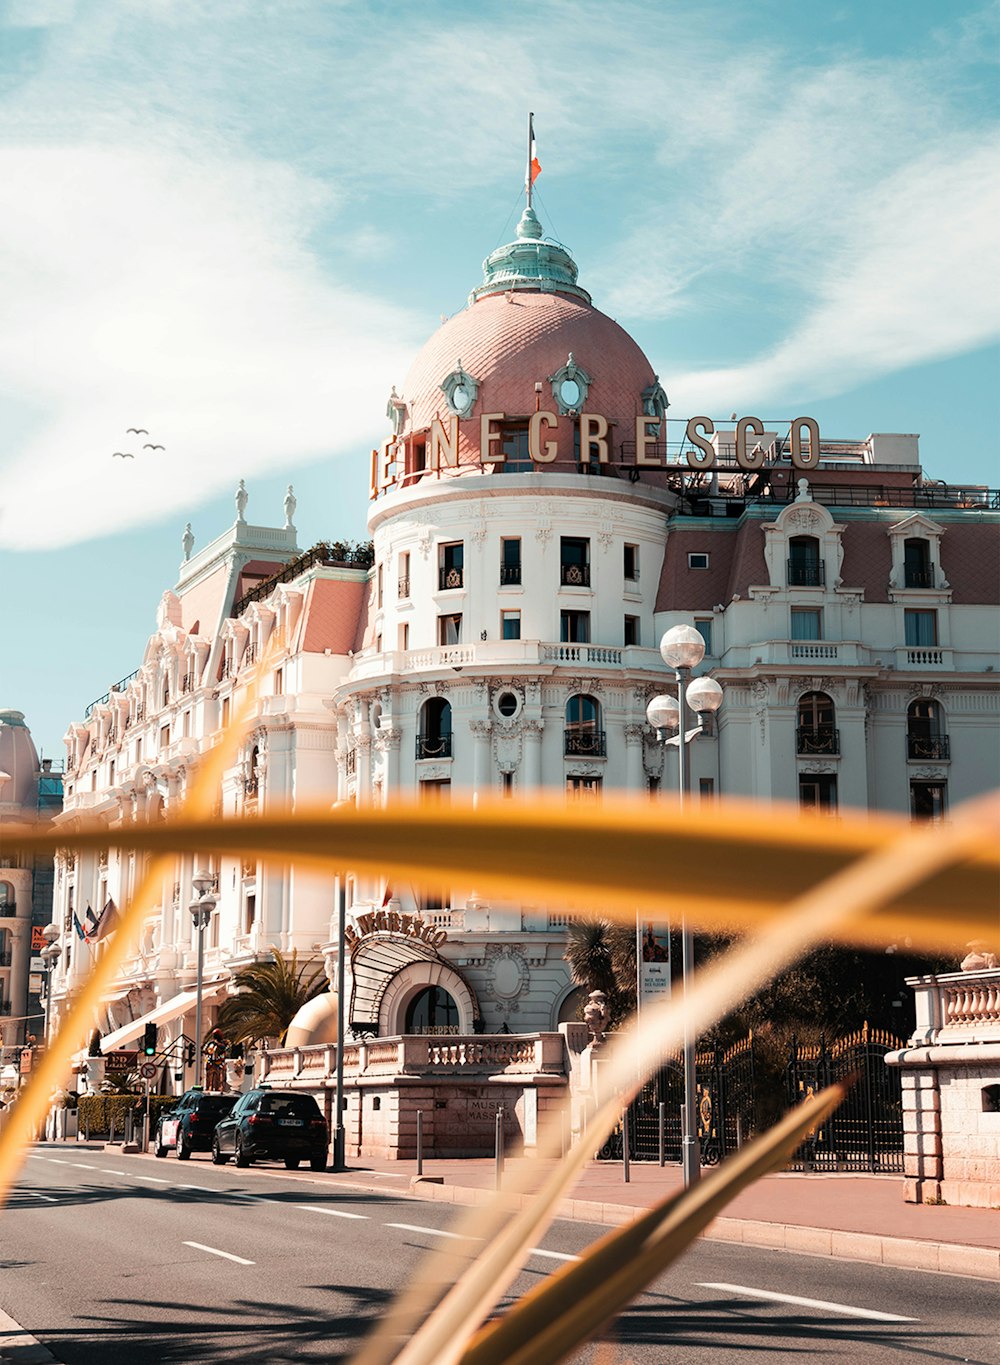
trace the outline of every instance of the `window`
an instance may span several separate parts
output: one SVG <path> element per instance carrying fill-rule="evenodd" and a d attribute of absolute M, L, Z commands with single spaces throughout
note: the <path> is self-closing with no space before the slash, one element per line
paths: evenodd
<path fill-rule="evenodd" d="M 383 637 L 381 633 L 377 633 L 375 639 L 375 652 L 380 655 L 383 651 Z"/>
<path fill-rule="evenodd" d="M 560 641 L 564 643 L 587 643 L 590 639 L 590 612 L 584 611 L 562 610 L 560 614 Z"/>
<path fill-rule="evenodd" d="M 943 716 L 939 703 L 929 698 L 919 698 L 910 703 L 907 712 L 907 757 L 911 760 L 945 760 L 950 758 L 950 738 L 944 733 Z"/>
<path fill-rule="evenodd" d="M 710 555 L 706 552 L 692 552 L 687 555 L 688 569 L 708 569 L 710 566 Z"/>
<path fill-rule="evenodd" d="M 501 585 L 520 585 L 522 581 L 521 558 L 521 538 L 503 538 L 501 542 L 501 556 L 500 579 Z"/>
<path fill-rule="evenodd" d="M 227 697 L 222 700 L 221 715 L 221 725 L 223 729 L 228 726 L 230 719 L 230 698 Z M 138 760 L 138 743 L 137 745 L 137 762 Z"/>
<path fill-rule="evenodd" d="M 502 610 L 501 615 L 501 638 L 505 640 L 519 640 L 521 636 L 521 614 L 519 610 Z"/>
<path fill-rule="evenodd" d="M 501 774 L 502 794 L 505 798 L 512 797 L 514 786 L 513 779 L 513 773 L 508 771 Z"/>
<path fill-rule="evenodd" d="M 574 537 L 561 537 L 560 546 L 561 582 L 564 586 L 590 586 L 590 539 Z"/>
<path fill-rule="evenodd" d="M 922 538 L 912 538 L 904 540 L 904 587 L 909 588 L 934 588 L 934 574 L 930 558 L 930 548 L 927 540 Z"/>
<path fill-rule="evenodd" d="M 577 799 L 595 799 L 600 797 L 602 781 L 601 776 L 587 776 L 569 775 L 566 780 L 566 790 L 569 797 Z"/>
<path fill-rule="evenodd" d="M 461 641 L 462 614 L 453 614 L 438 616 L 438 643 L 443 646 L 459 644 Z"/>
<path fill-rule="evenodd" d="M 650 796 L 653 797 L 657 796 L 661 787 L 661 777 L 654 775 L 647 775 L 647 789 Z"/>
<path fill-rule="evenodd" d="M 452 757 L 452 715 L 450 703 L 442 697 L 431 697 L 422 705 L 420 712 L 419 730 L 416 743 L 416 759 Z"/>
<path fill-rule="evenodd" d="M 398 647 L 400 651 L 407 651 L 409 647 L 410 626 L 408 622 L 403 622 L 398 627 Z"/>
<path fill-rule="evenodd" d="M 820 586 L 824 583 L 823 565 L 820 555 L 820 542 L 813 536 L 800 536 L 789 539 L 788 586 Z"/>
<path fill-rule="evenodd" d="M 508 473 L 530 471 L 535 467 L 530 457 L 528 441 L 528 421 L 513 421 L 500 424 L 501 437 L 500 446 L 504 456 L 504 463 L 495 465 L 494 473 Z"/>
<path fill-rule="evenodd" d="M 109 786 L 114 786 L 115 780 L 116 764 L 114 759 L 109 760 L 108 779 Z"/>
<path fill-rule="evenodd" d="M 164 726 L 160 728 L 159 743 L 161 749 L 168 747 L 170 742 L 170 726 Z"/>
<path fill-rule="evenodd" d="M 936 646 L 938 642 L 937 631 L 937 612 L 933 610 L 904 610 L 904 620 L 905 644 L 909 647 L 917 647 Z"/>
<path fill-rule="evenodd" d="M 699 796 L 701 801 L 705 802 L 713 800 L 715 795 L 715 784 L 713 778 L 699 778 Z"/>
<path fill-rule="evenodd" d="M 459 1017 L 458 1008 L 452 996 L 439 986 L 431 986 L 419 991 L 406 1010 L 404 1033 L 409 1034 L 457 1034 L 459 1030 Z"/>
<path fill-rule="evenodd" d="M 244 933 L 249 934 L 253 929 L 256 917 L 256 894 L 251 892 L 246 894 L 244 912 Z"/>
<path fill-rule="evenodd" d="M 451 779 L 431 779 L 421 780 L 418 785 L 421 798 L 429 800 L 443 801 L 450 796 Z M 438 895 L 438 904 L 436 908 L 441 908 L 444 900 Z"/>
<path fill-rule="evenodd" d="M 277 696 L 283 693 L 284 677 L 283 668 L 279 668 L 275 670 L 274 681 L 274 692 Z M 191 713 L 187 712 L 184 717 L 188 718 Z"/>
<path fill-rule="evenodd" d="M 630 646 L 639 645 L 640 641 L 640 618 L 633 615 L 624 615 L 624 625 L 623 638 L 625 646 Z"/>
<path fill-rule="evenodd" d="M 837 780 L 834 774 L 799 774 L 799 799 L 801 807 L 834 813 L 837 808 Z"/>
<path fill-rule="evenodd" d="M 839 754 L 839 732 L 835 726 L 835 709 L 833 701 L 825 692 L 812 691 L 801 695 L 798 705 L 797 751 L 798 755 Z"/>
<path fill-rule="evenodd" d="M 822 637 L 822 609 L 792 607 L 790 613 L 790 640 L 795 641 L 819 641 Z"/>
<path fill-rule="evenodd" d="M 455 589 L 463 587 L 463 572 L 464 546 L 462 541 L 441 545 L 439 551 L 439 590 Z"/>
<path fill-rule="evenodd" d="M 639 545 L 626 543 L 623 548 L 623 559 L 624 577 L 627 582 L 636 582 L 639 578 Z"/>
<path fill-rule="evenodd" d="M 409 599 L 410 593 L 410 552 L 402 552 L 399 559 L 398 588 L 398 597 L 403 600 Z"/>
<path fill-rule="evenodd" d="M 937 821 L 944 819 L 946 809 L 947 782 L 943 781 L 921 781 L 910 782 L 911 814 L 914 819 Z"/>
<path fill-rule="evenodd" d="M 565 713 L 564 756 L 586 755 L 602 757 L 606 756 L 606 737 L 601 725 L 601 707 L 597 699 L 590 695 L 576 694 L 567 701 Z"/>
<path fill-rule="evenodd" d="M 696 618 L 694 621 L 694 627 L 702 636 L 705 647 L 705 653 L 708 657 L 713 655 L 712 642 L 712 632 L 713 620 L 710 618 Z"/>

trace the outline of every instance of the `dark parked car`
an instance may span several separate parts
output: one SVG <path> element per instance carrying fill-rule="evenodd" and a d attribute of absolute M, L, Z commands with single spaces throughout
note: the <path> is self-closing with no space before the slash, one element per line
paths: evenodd
<path fill-rule="evenodd" d="M 224 1164 L 233 1156 L 237 1166 L 243 1167 L 260 1158 L 283 1160 L 287 1169 L 296 1169 L 303 1160 L 308 1160 L 312 1170 L 325 1170 L 327 1156 L 328 1126 L 313 1096 L 290 1090 L 261 1087 L 242 1095 L 230 1114 L 216 1125 L 212 1146 L 212 1159 L 215 1164 Z"/>
<path fill-rule="evenodd" d="M 210 1151 L 216 1124 L 230 1112 L 240 1096 L 205 1090 L 199 1087 L 185 1092 L 174 1109 L 166 1111 L 159 1118 L 154 1139 L 154 1152 L 157 1157 L 165 1157 L 173 1147 L 179 1160 L 189 1159 L 193 1151 Z"/>

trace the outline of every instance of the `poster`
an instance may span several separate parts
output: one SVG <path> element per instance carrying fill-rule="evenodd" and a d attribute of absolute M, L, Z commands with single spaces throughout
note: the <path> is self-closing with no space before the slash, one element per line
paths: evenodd
<path fill-rule="evenodd" d="M 669 926 L 665 924 L 657 925 L 648 920 L 642 927 L 640 976 L 641 1004 L 650 1003 L 669 998 L 671 990 L 671 972 Z"/>

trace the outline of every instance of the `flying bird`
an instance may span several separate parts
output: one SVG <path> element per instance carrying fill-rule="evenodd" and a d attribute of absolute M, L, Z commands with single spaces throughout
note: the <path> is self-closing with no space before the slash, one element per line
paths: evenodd
<path fill-rule="evenodd" d="M 165 450 L 165 446 L 160 444 L 146 443 L 143 445 L 143 449 Z"/>
<path fill-rule="evenodd" d="M 127 452 L 113 452 L 112 458 L 118 457 L 125 458 L 134 458 L 134 454 Z"/>
<path fill-rule="evenodd" d="M 131 428 L 127 429 L 127 434 L 149 434 L 146 429 Z"/>

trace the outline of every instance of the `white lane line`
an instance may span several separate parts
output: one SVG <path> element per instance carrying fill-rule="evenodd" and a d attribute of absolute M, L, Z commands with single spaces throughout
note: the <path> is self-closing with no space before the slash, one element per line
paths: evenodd
<path fill-rule="evenodd" d="M 104 1174 L 122 1177 L 126 1177 L 127 1173 L 124 1171 L 114 1170 L 106 1168 L 96 1168 L 101 1170 Z"/>
<path fill-rule="evenodd" d="M 98 1171 L 101 1169 L 92 1165 L 75 1162 L 68 1163 L 76 1168 L 94 1171 Z"/>
<path fill-rule="evenodd" d="M 211 1187 L 205 1187 L 189 1184 L 183 1184 L 177 1183 L 175 1188 L 179 1189 L 218 1193 Z"/>
<path fill-rule="evenodd" d="M 20 1190 L 14 1192 L 16 1197 L 24 1199 L 39 1199 L 48 1202 L 59 1202 L 56 1197 L 46 1195 L 39 1192 Z"/>
<path fill-rule="evenodd" d="M 53 1164 L 60 1164 L 69 1166 L 75 1164 L 71 1162 L 60 1159 L 54 1158 L 48 1158 L 49 1162 Z"/>
<path fill-rule="evenodd" d="M 581 1260 L 581 1257 L 577 1255 L 557 1252 L 539 1248 L 531 1248 L 529 1253 L 533 1256 L 537 1256 L 567 1262 L 576 1262 Z"/>
<path fill-rule="evenodd" d="M 38 1154 L 28 1154 L 27 1159 L 34 1160 L 45 1160 L 48 1159 Z"/>
<path fill-rule="evenodd" d="M 369 1216 L 335 1209 L 318 1206 L 294 1206 L 304 1211 L 310 1211 L 319 1213 L 348 1219 L 363 1220 L 367 1220 Z"/>
<path fill-rule="evenodd" d="M 256 1264 L 253 1261 L 243 1258 L 231 1253 L 210 1247 L 206 1245 L 191 1241 L 186 1241 L 182 1244 L 229 1260 L 239 1264 L 248 1266 Z"/>
<path fill-rule="evenodd" d="M 150 1176 L 137 1175 L 139 1176 L 132 1177 L 137 1180 L 164 1185 L 169 1185 L 172 1183 L 169 1180 Z"/>
<path fill-rule="evenodd" d="M 484 1239 L 477 1237 L 469 1237 L 439 1229 L 401 1223 L 389 1223 L 384 1226 L 392 1228 L 409 1231 L 421 1234 L 457 1240 L 469 1240 L 480 1241 Z"/>
<path fill-rule="evenodd" d="M 753 1299 L 786 1303 L 791 1305 L 816 1309 L 846 1316 L 876 1321 L 901 1323 L 918 1322 L 919 1319 L 903 1316 L 831 1302 L 731 1284 L 699 1282 L 698 1286 Z"/>

